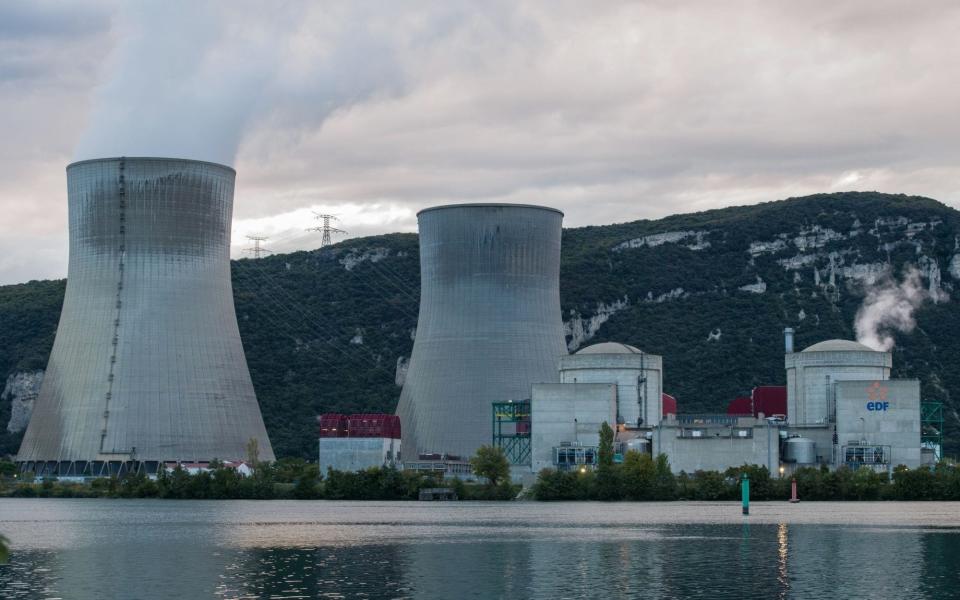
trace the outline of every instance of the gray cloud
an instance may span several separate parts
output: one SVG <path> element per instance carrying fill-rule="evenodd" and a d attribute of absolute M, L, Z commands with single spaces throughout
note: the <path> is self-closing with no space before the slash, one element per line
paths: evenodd
<path fill-rule="evenodd" d="M 0 5 L 0 40 L 39 38 L 70 38 L 106 32 L 110 25 L 109 15 L 100 2 L 87 2 L 83 4 L 75 2 L 56 2 L 48 0 L 34 0 L 30 2 L 5 2 Z"/>
<path fill-rule="evenodd" d="M 960 126 L 954 116 L 960 93 L 954 74 L 960 70 L 960 8 L 948 1 L 908 6 L 891 1 L 781 3 L 559 2 L 357 2 L 260 4 L 247 2 L 105 4 L 91 26 L 70 25 L 75 8 L 10 19 L 0 33 L 0 74 L 0 126 L 13 134 L 0 139 L 0 202 L 7 237 L 0 237 L 0 282 L 64 273 L 65 201 L 63 166 L 73 157 L 127 154 L 178 155 L 230 163 L 237 167 L 237 249 L 255 228 L 272 235 L 278 250 L 312 246 L 317 240 L 299 234 L 310 208 L 341 213 L 351 234 L 415 229 L 415 210 L 434 203 L 466 201 L 535 202 L 563 208 L 567 225 L 601 224 L 819 192 L 860 189 L 927 195 L 960 205 Z M 11 232 L 32 237 L 13 246 Z M 48 257 L 31 265 L 29 255 Z"/>

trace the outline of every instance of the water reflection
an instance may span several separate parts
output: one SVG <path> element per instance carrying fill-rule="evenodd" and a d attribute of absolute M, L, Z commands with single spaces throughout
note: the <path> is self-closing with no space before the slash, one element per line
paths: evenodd
<path fill-rule="evenodd" d="M 930 543 L 942 534 L 926 534 L 920 529 L 905 530 L 896 528 L 842 528 L 818 526 L 802 527 L 791 527 L 790 545 L 790 569 L 793 574 L 792 591 L 796 597 L 809 597 L 813 594 L 821 594 L 828 590 L 836 597 L 847 598 L 862 596 L 865 589 L 897 590 L 899 599 L 924 597 L 920 592 L 920 575 L 923 562 L 922 548 L 925 543 Z M 954 535 L 955 541 L 960 541 L 960 536 Z M 815 578 L 803 575 L 816 574 Z"/>
<path fill-rule="evenodd" d="M 789 557 L 788 534 L 788 526 L 785 522 L 778 525 L 777 533 L 778 549 L 777 565 L 778 569 L 778 576 L 777 580 L 780 590 L 778 598 L 782 599 L 787 598 L 787 593 L 789 590 L 789 574 L 788 563 Z"/>
<path fill-rule="evenodd" d="M 130 503 L 86 501 L 86 503 L 23 505 L 0 503 L 0 529 L 10 536 L 16 548 L 10 564 L 0 567 L 0 598 L 536 598 L 551 599 L 596 597 L 619 598 L 955 598 L 960 568 L 960 529 L 938 517 L 930 519 L 937 528 L 903 527 L 881 520 L 881 525 L 857 524 L 757 521 L 732 517 L 725 522 L 698 523 L 681 513 L 691 508 L 678 504 L 675 524 L 656 516 L 662 508 L 598 505 L 523 507 L 504 505 L 505 517 L 489 506 L 429 507 L 416 504 L 340 505 L 327 503 Z"/>
<path fill-rule="evenodd" d="M 391 598 L 402 597 L 410 592 L 402 588 L 400 564 L 402 559 L 396 546 L 371 546 L 353 547 L 283 548 L 238 550 L 233 554 L 233 558 L 219 573 L 215 593 L 217 598 Z"/>

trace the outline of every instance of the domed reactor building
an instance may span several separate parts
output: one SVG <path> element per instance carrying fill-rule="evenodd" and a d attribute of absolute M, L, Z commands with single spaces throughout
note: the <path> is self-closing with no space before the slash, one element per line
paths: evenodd
<path fill-rule="evenodd" d="M 433 453 L 470 457 L 482 445 L 492 444 L 492 403 L 529 399 L 533 383 L 558 382 L 558 360 L 567 354 L 560 309 L 559 277 L 562 213 L 552 208 L 505 204 L 464 204 L 429 208 L 418 213 L 421 275 L 421 297 L 417 330 L 409 368 L 397 410 L 403 427 L 402 447 L 405 461 L 417 460 L 418 454 Z"/>
<path fill-rule="evenodd" d="M 62 475 L 97 475 L 135 471 L 155 472 L 164 461 L 196 462 L 245 459 L 255 439 L 261 461 L 274 459 L 247 367 L 234 310 L 229 255 L 235 170 L 222 165 L 198 161 L 162 158 L 110 158 L 78 162 L 67 166 L 70 247 L 67 285 L 61 317 L 46 374 L 17 458 L 21 471 Z"/>

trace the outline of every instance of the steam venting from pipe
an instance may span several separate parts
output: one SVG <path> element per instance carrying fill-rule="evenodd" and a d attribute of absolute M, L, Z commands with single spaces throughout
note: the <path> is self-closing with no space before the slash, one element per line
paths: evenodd
<path fill-rule="evenodd" d="M 930 299 L 937 301 L 942 300 L 943 292 L 938 292 L 938 297 L 933 298 L 930 291 L 924 288 L 920 271 L 911 266 L 904 274 L 902 281 L 898 283 L 891 276 L 868 288 L 864 302 L 858 310 L 855 319 L 855 329 L 857 336 L 857 341 L 877 351 L 890 351 L 895 345 L 894 332 L 911 333 L 917 325 L 913 314 L 925 300 Z"/>

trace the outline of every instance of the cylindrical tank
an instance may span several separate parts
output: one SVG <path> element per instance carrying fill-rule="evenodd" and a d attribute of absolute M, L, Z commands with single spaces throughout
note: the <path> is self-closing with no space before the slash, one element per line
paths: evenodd
<path fill-rule="evenodd" d="M 197 161 L 161 158 L 114 158 L 83 161 L 67 166 L 70 248 L 67 286 L 59 326 L 44 381 L 17 458 L 23 467 L 40 472 L 96 473 L 106 465 L 169 461 L 233 460 L 247 458 L 249 440 L 256 440 L 260 460 L 274 459 L 250 378 L 236 320 L 231 286 L 229 253 L 235 171 L 227 166 Z"/>
<path fill-rule="evenodd" d="M 403 426 L 403 445 L 409 457 L 431 452 L 470 456 L 482 445 L 491 444 L 492 403 L 530 398 L 532 383 L 558 382 L 557 361 L 566 351 L 559 301 L 559 271 L 562 212 L 539 206 L 500 204 L 464 204 L 429 208 L 418 213 L 420 239 L 421 295 L 419 317 L 410 364 L 397 410 Z"/>
<path fill-rule="evenodd" d="M 817 462 L 816 447 L 815 442 L 811 439 L 800 437 L 791 437 L 786 440 L 784 444 L 784 462 L 800 464 L 813 464 Z"/>

